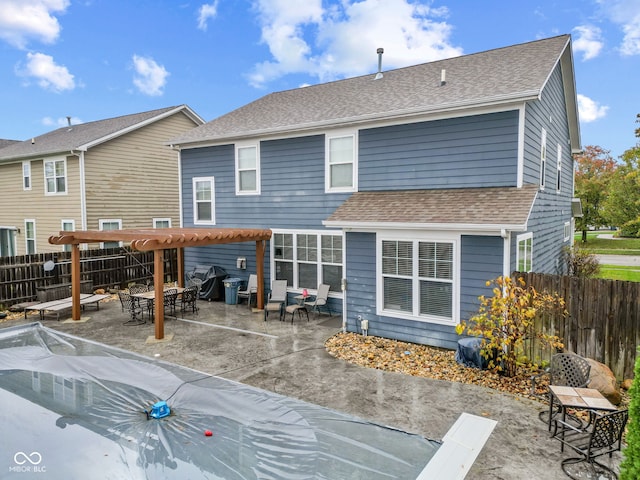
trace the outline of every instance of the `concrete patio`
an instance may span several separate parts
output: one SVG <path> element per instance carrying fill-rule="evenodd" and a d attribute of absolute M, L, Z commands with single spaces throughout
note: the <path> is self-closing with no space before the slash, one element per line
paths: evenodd
<path fill-rule="evenodd" d="M 467 479 L 566 479 L 559 462 L 569 454 L 561 454 L 559 443 L 549 438 L 546 427 L 538 418 L 538 412 L 546 407 L 542 404 L 477 386 L 408 376 L 401 374 L 357 367 L 327 355 L 323 345 L 325 340 L 340 330 L 340 318 L 311 314 L 309 323 L 296 317 L 292 325 L 289 315 L 284 323 L 272 314 L 265 323 L 262 312 L 254 312 L 245 305 L 227 305 L 222 302 L 199 302 L 200 310 L 197 315 L 189 313 L 165 319 L 166 341 L 153 341 L 154 325 L 124 326 L 128 316 L 122 312 L 118 299 L 101 303 L 100 311 L 84 310 L 81 322 L 45 320 L 43 325 L 77 336 L 181 365 L 358 416 L 365 419 L 434 439 L 441 439 L 462 412 L 492 418 L 499 423 L 468 474 Z M 38 315 L 30 315 L 26 321 L 22 318 L 0 323 L 0 328 L 38 321 Z M 612 464 L 618 465 L 621 455 L 615 454 Z"/>

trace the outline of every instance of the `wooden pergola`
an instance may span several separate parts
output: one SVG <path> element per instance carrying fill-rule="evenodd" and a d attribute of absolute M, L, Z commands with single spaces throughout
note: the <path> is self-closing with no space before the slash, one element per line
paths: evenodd
<path fill-rule="evenodd" d="M 80 244 L 103 242 L 129 242 L 132 249 L 140 251 L 154 251 L 155 338 L 159 340 L 164 339 L 164 311 L 163 300 L 164 278 L 164 263 L 163 250 L 168 249 L 177 249 L 178 277 L 179 287 L 184 285 L 184 247 L 191 247 L 252 241 L 256 241 L 256 272 L 258 281 L 257 308 L 264 309 L 264 257 L 266 241 L 270 239 L 272 234 L 270 229 L 252 229 L 216 228 L 212 229 L 196 228 L 164 228 L 162 229 L 129 229 L 106 231 L 89 230 L 83 231 L 63 231 L 49 238 L 49 243 L 56 245 L 71 245 L 72 281 L 72 320 L 80 320 Z"/>

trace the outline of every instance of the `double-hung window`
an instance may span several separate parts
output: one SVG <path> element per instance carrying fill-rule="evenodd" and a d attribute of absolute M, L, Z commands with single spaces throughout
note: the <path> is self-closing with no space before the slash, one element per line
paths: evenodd
<path fill-rule="evenodd" d="M 532 233 L 528 233 L 517 236 L 517 248 L 516 261 L 517 271 L 522 272 L 530 272 L 532 269 Z"/>
<path fill-rule="evenodd" d="M 35 220 L 31 219 L 27 219 L 25 222 L 25 254 L 36 254 L 36 224 Z"/>
<path fill-rule="evenodd" d="M 23 186 L 23 190 L 31 190 L 31 162 L 29 161 L 23 161 L 22 164 Z"/>
<path fill-rule="evenodd" d="M 351 192 L 357 190 L 357 145 L 356 135 L 352 133 L 344 135 L 326 136 L 326 159 L 325 182 L 327 192 Z"/>
<path fill-rule="evenodd" d="M 122 230 L 122 219 L 99 219 L 99 230 L 103 231 Z M 110 248 L 117 248 L 123 246 L 123 242 L 119 241 L 109 241 L 101 243 L 101 248 L 105 249 Z"/>
<path fill-rule="evenodd" d="M 62 219 L 64 220 L 61 220 L 61 230 L 64 231 L 74 231 L 75 229 L 75 220 L 71 219 L 67 220 Z M 68 252 L 70 252 L 72 248 L 70 244 L 66 244 L 64 245 L 63 246 L 63 251 Z"/>
<path fill-rule="evenodd" d="M 193 218 L 194 224 L 215 224 L 215 200 L 214 177 L 194 177 L 192 182 L 193 190 Z"/>
<path fill-rule="evenodd" d="M 545 185 L 546 169 L 547 143 L 547 133 L 545 129 L 542 129 L 541 134 L 540 160 L 540 188 L 544 189 Z"/>
<path fill-rule="evenodd" d="M 447 324 L 455 323 L 455 301 L 457 288 L 456 269 L 456 242 L 448 240 L 411 240 L 379 239 L 379 286 L 380 290 L 378 310 L 380 314 L 391 313 L 395 315 L 400 314 L 408 318 Z"/>
<path fill-rule="evenodd" d="M 59 159 L 57 160 L 45 160 L 44 163 L 45 185 L 45 194 L 59 194 L 66 193 L 67 189 L 66 184 L 66 159 Z"/>
<path fill-rule="evenodd" d="M 153 218 L 153 228 L 171 228 L 171 218 Z"/>
<path fill-rule="evenodd" d="M 237 145 L 236 148 L 236 194 L 240 195 L 253 194 L 260 194 L 260 178 L 259 151 L 256 145 L 247 146 Z"/>
<path fill-rule="evenodd" d="M 272 251 L 274 278 L 278 280 L 287 280 L 287 285 L 294 289 L 316 289 L 319 284 L 330 284 L 330 291 L 340 292 L 343 275 L 343 238 L 341 233 L 315 232 L 302 232 L 298 233 L 274 232 L 271 243 Z"/>

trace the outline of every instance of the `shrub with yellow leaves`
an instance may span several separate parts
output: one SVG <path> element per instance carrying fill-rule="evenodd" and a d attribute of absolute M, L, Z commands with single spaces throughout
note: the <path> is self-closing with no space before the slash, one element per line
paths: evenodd
<path fill-rule="evenodd" d="M 562 339 L 556 336 L 535 331 L 535 321 L 538 316 L 552 312 L 566 314 L 564 307 L 564 299 L 556 293 L 539 292 L 531 286 L 527 286 L 522 278 L 499 277 L 487 282 L 487 286 L 493 285 L 492 297 L 479 296 L 480 304 L 477 314 L 470 318 L 468 322 L 462 322 L 456 326 L 456 333 L 477 336 L 483 339 L 481 355 L 488 360 L 488 368 L 498 371 L 509 377 L 515 376 L 519 365 L 518 361 L 526 339 L 536 337 L 546 346 L 557 349 L 563 348 Z"/>

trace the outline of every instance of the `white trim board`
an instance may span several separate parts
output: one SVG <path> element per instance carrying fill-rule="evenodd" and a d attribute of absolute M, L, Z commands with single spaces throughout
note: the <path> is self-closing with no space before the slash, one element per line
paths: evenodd
<path fill-rule="evenodd" d="M 442 439 L 442 444 L 420 474 L 416 480 L 431 480 L 436 479 L 463 480 L 497 424 L 497 421 L 469 414 L 463 412 Z"/>

